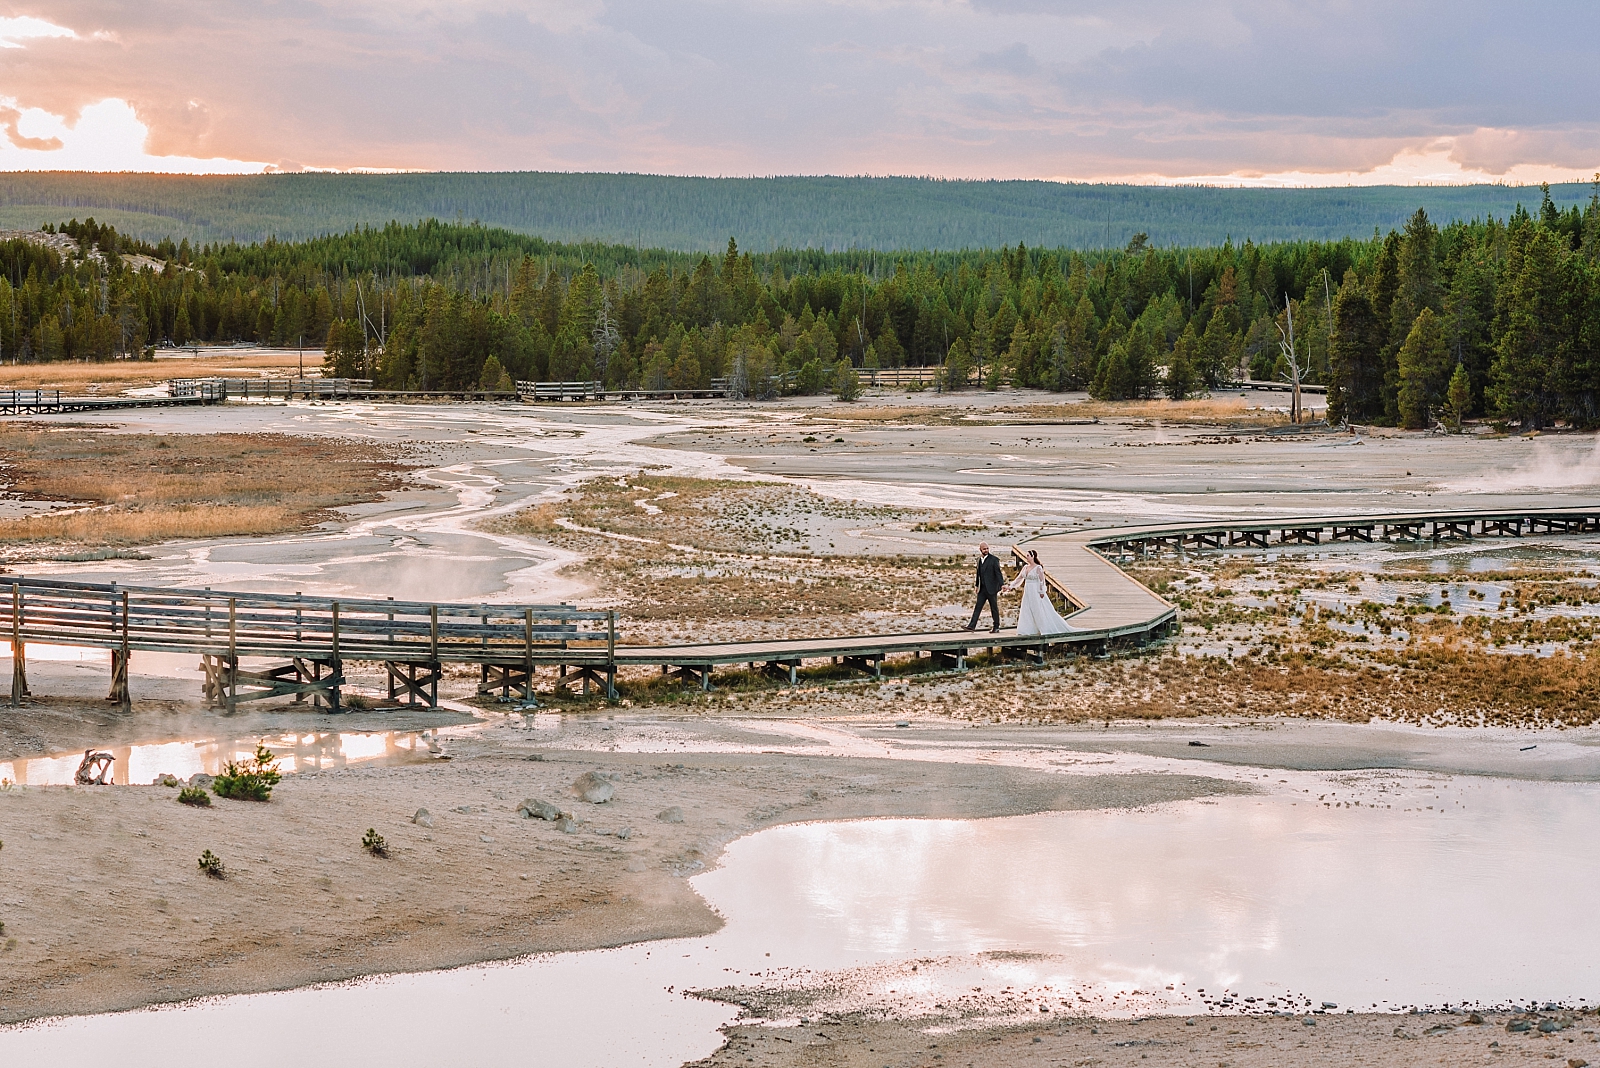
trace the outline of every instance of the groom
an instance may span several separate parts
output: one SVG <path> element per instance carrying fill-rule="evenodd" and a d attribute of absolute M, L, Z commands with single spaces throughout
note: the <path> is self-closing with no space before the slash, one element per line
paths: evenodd
<path fill-rule="evenodd" d="M 1001 630 L 998 595 L 1004 584 L 1004 578 L 999 560 L 989 552 L 989 546 L 983 542 L 979 547 L 979 558 L 976 570 L 977 601 L 970 622 L 964 629 L 968 631 L 975 631 L 985 603 L 989 607 L 993 623 L 991 634 Z"/>

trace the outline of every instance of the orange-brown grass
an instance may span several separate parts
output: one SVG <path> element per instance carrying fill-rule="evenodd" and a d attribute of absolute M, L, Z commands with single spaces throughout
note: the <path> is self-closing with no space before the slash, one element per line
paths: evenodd
<path fill-rule="evenodd" d="M 11 484 L 11 493 L 26 499 L 67 502 L 79 509 L 0 521 L 0 545 L 55 543 L 97 546 L 127 546 L 175 539 L 269 534 L 304 528 L 324 517 L 329 509 L 374 499 L 398 485 L 400 468 L 388 450 L 371 444 L 320 437 L 262 434 L 138 435 L 56 426 L 47 431 L 36 426 L 0 424 L 0 477 Z"/>
<path fill-rule="evenodd" d="M 930 520 L 933 514 L 836 501 L 788 484 L 640 476 L 621 481 L 605 477 L 584 483 L 560 502 L 545 502 L 493 523 L 495 529 L 534 537 L 583 554 L 582 571 L 621 607 L 628 641 L 732 639 L 836 633 L 842 629 L 878 630 L 929 626 L 928 607 L 966 599 L 971 561 L 966 558 L 834 555 L 827 550 L 829 534 L 847 527 Z M 851 620 L 865 610 L 875 612 L 872 620 Z"/>
<path fill-rule="evenodd" d="M 1163 399 L 1123 401 L 1088 401 L 1070 404 L 1028 405 L 994 409 L 998 413 L 1012 414 L 1023 420 L 1049 421 L 1079 419 L 1148 419 L 1166 422 L 1258 427 L 1288 425 L 1287 413 L 1259 408 L 1260 401 L 1247 397 L 1222 395 L 1215 397 L 1178 401 Z"/>
<path fill-rule="evenodd" d="M 67 362 L 0 366 L 0 389 L 37 389 L 58 390 L 71 395 L 84 395 L 95 385 L 99 395 L 110 396 L 128 388 L 150 386 L 175 378 L 212 377 L 256 377 L 263 372 L 275 374 L 292 373 L 299 367 L 300 357 L 296 350 L 251 350 L 245 351 L 200 349 L 200 357 L 189 359 L 161 359 L 154 361 Z M 303 359 L 307 372 L 322 368 L 323 354 L 318 351 L 308 351 Z"/>

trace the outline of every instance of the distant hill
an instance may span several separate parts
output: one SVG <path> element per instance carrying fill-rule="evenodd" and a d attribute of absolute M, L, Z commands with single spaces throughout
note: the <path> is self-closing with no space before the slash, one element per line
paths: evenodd
<path fill-rule="evenodd" d="M 306 238 L 396 220 L 474 221 L 564 242 L 595 241 L 687 251 L 721 250 L 730 235 L 751 252 L 778 248 L 947 250 L 1015 245 L 1090 248 L 1122 247 L 1135 232 L 1146 232 L 1154 245 L 1218 245 L 1228 238 L 1261 242 L 1358 237 L 1398 227 L 1420 205 L 1440 224 L 1463 218 L 1508 215 L 1520 203 L 1535 211 L 1541 199 L 1538 188 L 1498 185 L 1267 190 L 894 178 L 804 177 L 717 179 L 623 174 L 510 173 L 212 176 L 32 172 L 0 174 L 0 227 L 30 228 L 90 216 L 145 240 L 238 241 Z M 1551 190 L 1561 207 L 1589 199 L 1588 185 L 1563 185 Z"/>

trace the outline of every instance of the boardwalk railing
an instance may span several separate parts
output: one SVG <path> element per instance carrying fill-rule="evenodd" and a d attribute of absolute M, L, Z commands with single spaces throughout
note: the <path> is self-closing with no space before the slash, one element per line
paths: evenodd
<path fill-rule="evenodd" d="M 616 613 L 579 610 L 566 605 L 470 605 L 146 588 L 31 578 L 0 585 L 0 630 L 13 646 L 13 702 L 27 694 L 25 649 L 27 642 L 108 649 L 112 651 L 112 700 L 127 705 L 127 663 L 133 651 L 189 652 L 201 656 L 208 703 L 234 708 L 239 702 L 290 694 L 338 709 L 344 660 L 378 661 L 386 665 L 390 695 L 437 704 L 437 686 L 445 663 L 479 664 L 482 689 L 520 689 L 530 700 L 536 667 L 559 664 L 561 681 L 570 677 L 615 690 Z M 245 671 L 239 663 L 245 657 L 281 660 L 276 666 Z"/>
<path fill-rule="evenodd" d="M 174 398 L 199 396 L 219 400 L 234 398 L 348 398 L 372 393 L 373 380 L 360 379 L 310 377 L 288 378 L 209 378 L 168 380 L 168 395 Z"/>

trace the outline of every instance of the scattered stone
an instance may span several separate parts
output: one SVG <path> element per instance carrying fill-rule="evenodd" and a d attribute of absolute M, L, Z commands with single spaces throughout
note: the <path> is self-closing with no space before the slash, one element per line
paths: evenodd
<path fill-rule="evenodd" d="M 565 816 L 555 821 L 556 828 L 564 833 L 573 834 L 578 833 L 578 825 L 576 821 L 570 817 Z"/>
<path fill-rule="evenodd" d="M 1324 1010 L 1332 1010 L 1338 1008 L 1337 1004 L 1332 1002 L 1325 1001 L 1321 1003 L 1321 1008 Z"/>
<path fill-rule="evenodd" d="M 1307 1015 L 1302 1021 L 1303 1026 L 1311 1027 L 1315 1027 L 1317 1023 L 1313 1016 Z"/>
<path fill-rule="evenodd" d="M 1518 1033 L 1530 1031 L 1533 1027 L 1533 1022 L 1525 1019 L 1513 1019 L 1507 1023 L 1505 1028 L 1508 1033 Z"/>
<path fill-rule="evenodd" d="M 432 828 L 434 824 L 433 818 L 430 812 L 425 808 L 419 808 L 412 818 L 413 824 L 427 828 Z"/>
<path fill-rule="evenodd" d="M 1565 1025 L 1561 1021 L 1550 1019 L 1540 1021 L 1537 1028 L 1539 1032 L 1547 1034 L 1559 1032 L 1564 1029 Z"/>
<path fill-rule="evenodd" d="M 1586 1059 L 1578 1058 L 1569 1058 L 1567 1061 L 1567 1068 L 1587 1068 L 1589 1063 Z"/>
<path fill-rule="evenodd" d="M 215 781 L 213 776 L 203 773 L 197 773 L 188 778 L 187 785 L 202 789 L 210 789 Z"/>
<path fill-rule="evenodd" d="M 517 811 L 520 816 L 531 819 L 535 818 L 550 821 L 557 821 L 563 816 L 559 807 L 549 802 L 539 799 L 527 799 L 522 802 Z"/>
<path fill-rule="evenodd" d="M 1209 743 L 1205 743 L 1197 740 L 1192 740 L 1187 743 L 1189 747 L 1209 747 Z"/>
<path fill-rule="evenodd" d="M 911 725 L 909 721 L 901 720 L 895 723 L 895 728 L 909 728 Z"/>
<path fill-rule="evenodd" d="M 1466 1018 L 1465 1023 L 1472 1025 L 1480 1025 L 1485 1022 L 1484 1017 L 1480 1014 L 1476 1012 L 1472 1012 Z"/>
<path fill-rule="evenodd" d="M 494 843 L 494 838 L 490 836 L 484 835 L 479 836 L 481 842 L 486 843 Z"/>
<path fill-rule="evenodd" d="M 1425 1036 L 1434 1036 L 1452 1032 L 1456 1029 L 1453 1025 L 1441 1023 L 1432 1026 L 1428 1028 L 1423 1032 Z"/>
<path fill-rule="evenodd" d="M 661 811 L 656 818 L 660 821 L 673 824 L 680 824 L 684 822 L 684 815 L 681 809 L 677 806 L 672 806 Z"/>
<path fill-rule="evenodd" d="M 182 785 L 182 781 L 176 776 L 169 773 L 161 773 L 156 776 L 152 783 L 153 786 L 172 787 L 177 787 Z"/>
<path fill-rule="evenodd" d="M 606 777 L 591 771 L 579 776 L 572 786 L 573 794 L 588 803 L 603 804 L 613 798 L 616 789 Z"/>
<path fill-rule="evenodd" d="M 633 834 L 631 827 L 624 827 L 615 832 L 615 837 L 622 840 L 628 840 Z"/>

